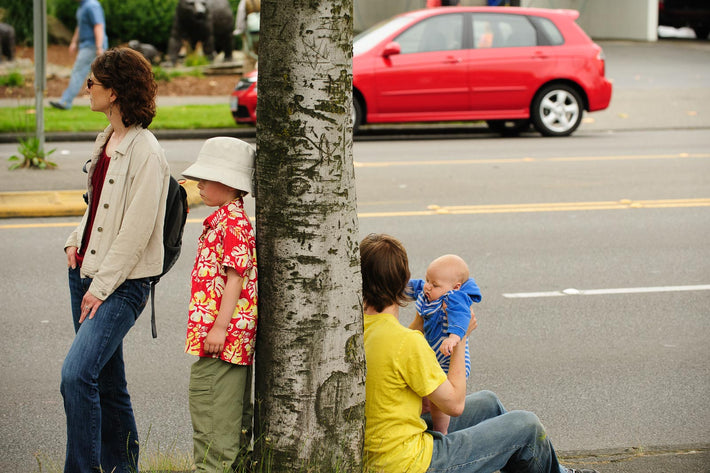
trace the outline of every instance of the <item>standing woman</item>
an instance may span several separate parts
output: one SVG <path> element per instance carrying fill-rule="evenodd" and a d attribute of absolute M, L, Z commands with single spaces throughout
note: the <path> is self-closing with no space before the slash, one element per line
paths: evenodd
<path fill-rule="evenodd" d="M 129 49 L 110 49 L 93 60 L 87 86 L 92 110 L 106 114 L 109 124 L 96 140 L 88 171 L 88 207 L 79 225 L 70 235 L 65 245 L 73 321 L 76 335 L 62 366 L 61 390 L 67 419 L 67 444 L 65 473 L 84 473 L 101 471 L 123 473 L 138 471 L 139 446 L 136 426 L 125 376 L 122 341 L 145 306 L 149 293 L 149 278 L 161 273 L 163 261 L 162 235 L 169 176 L 169 168 L 163 151 L 153 134 L 147 128 L 155 115 L 156 85 L 150 64 L 138 53 Z"/>

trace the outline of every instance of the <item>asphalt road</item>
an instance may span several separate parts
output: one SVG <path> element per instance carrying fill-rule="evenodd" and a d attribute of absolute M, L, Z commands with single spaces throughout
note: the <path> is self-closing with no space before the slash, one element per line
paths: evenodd
<path fill-rule="evenodd" d="M 671 130 L 579 135 L 576 139 L 554 140 L 532 137 L 509 140 L 488 138 L 357 143 L 354 148 L 361 233 L 386 232 L 400 237 L 409 249 L 413 274 L 422 275 L 429 259 L 453 251 L 466 258 L 485 295 L 477 311 L 480 327 L 473 340 L 474 362 L 468 389 L 493 389 L 509 407 L 533 410 L 541 417 L 560 452 L 656 445 L 710 444 L 708 353 L 710 290 L 514 298 L 505 295 L 553 291 L 710 285 L 710 251 L 706 236 L 710 230 L 710 136 L 706 130 Z M 2 320 L 7 338 L 1 375 L 2 471 L 32 471 L 34 452 L 60 460 L 64 442 L 62 406 L 58 388 L 61 363 L 72 338 L 62 244 L 76 218 L 8 219 L 0 223 L 3 244 Z M 147 313 L 139 321 L 125 342 L 130 387 L 140 428 L 149 451 L 174 447 L 181 452 L 190 452 L 190 426 L 186 399 L 188 371 L 192 358 L 182 353 L 189 273 L 201 222 L 209 210 L 200 206 L 191 212 L 182 259 L 160 284 L 157 292 L 158 340 L 151 339 Z M 188 156 L 201 142 L 185 141 L 180 146 Z"/>
<path fill-rule="evenodd" d="M 456 252 L 468 261 L 485 297 L 477 309 L 479 328 L 473 338 L 473 370 L 468 390 L 493 389 L 510 409 L 529 409 L 539 414 L 559 452 L 658 446 L 710 445 L 710 318 L 710 271 L 710 203 L 710 128 L 701 124 L 710 103 L 708 49 L 686 43 L 681 54 L 664 51 L 660 59 L 649 58 L 642 44 L 636 54 L 612 42 L 605 46 L 621 104 L 606 117 L 594 113 L 572 138 L 557 140 L 531 134 L 515 139 L 500 139 L 479 131 L 442 140 L 438 135 L 397 140 L 358 141 L 354 148 L 361 233 L 388 232 L 403 240 L 410 253 L 412 274 L 421 275 L 430 259 L 446 252 Z M 0 222 L 3 309 L 0 313 L 6 339 L 0 375 L 0 471 L 37 472 L 36 452 L 45 469 L 62 460 L 65 437 L 59 382 L 60 366 L 73 337 L 69 319 L 63 242 L 78 218 L 6 219 Z M 145 452 L 191 452 L 187 384 L 192 357 L 182 354 L 190 269 L 201 222 L 209 209 L 193 208 L 187 228 L 182 258 L 157 288 L 158 340 L 151 339 L 148 314 L 144 314 L 125 341 L 129 383 Z M 164 141 L 174 171 L 184 169 L 202 143 L 198 141 Z M 62 143 L 66 161 L 79 163 L 86 143 Z M 612 465 L 599 465 L 600 473 L 622 471 Z"/>

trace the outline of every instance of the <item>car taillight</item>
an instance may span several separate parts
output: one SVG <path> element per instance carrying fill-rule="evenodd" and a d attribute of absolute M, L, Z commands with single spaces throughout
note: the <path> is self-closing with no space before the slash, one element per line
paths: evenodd
<path fill-rule="evenodd" d="M 597 61 L 598 59 L 601 63 L 601 68 L 602 76 L 605 77 L 605 55 L 603 51 L 604 50 L 600 50 L 597 56 Z"/>

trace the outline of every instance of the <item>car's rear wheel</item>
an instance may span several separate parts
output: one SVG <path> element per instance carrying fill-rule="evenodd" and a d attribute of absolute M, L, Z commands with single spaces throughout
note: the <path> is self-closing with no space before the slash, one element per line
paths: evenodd
<path fill-rule="evenodd" d="M 351 116 L 353 125 L 353 134 L 357 133 L 362 120 L 362 105 L 357 97 L 353 96 L 353 104 L 351 112 Z"/>
<path fill-rule="evenodd" d="M 527 130 L 530 126 L 530 120 L 524 119 L 526 120 L 491 120 L 485 121 L 492 132 L 498 133 L 504 136 L 515 136 Z"/>
<path fill-rule="evenodd" d="M 540 90 L 533 100 L 531 108 L 531 119 L 536 129 L 544 136 L 567 136 L 573 133 L 581 122 L 583 111 L 583 102 L 577 91 L 565 84 L 552 84 Z"/>

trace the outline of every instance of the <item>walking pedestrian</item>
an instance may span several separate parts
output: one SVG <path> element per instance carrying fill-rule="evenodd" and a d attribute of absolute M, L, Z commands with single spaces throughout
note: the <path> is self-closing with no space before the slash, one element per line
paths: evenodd
<path fill-rule="evenodd" d="M 106 34 L 104 12 L 102 7 L 98 0 L 77 0 L 80 4 L 76 13 L 77 24 L 69 48 L 69 52 L 77 54 L 72 70 L 69 84 L 62 94 L 60 101 L 49 101 L 50 105 L 56 109 L 67 110 L 72 107 L 72 102 L 81 90 L 89 72 L 93 60 L 108 48 L 108 39 Z"/>

